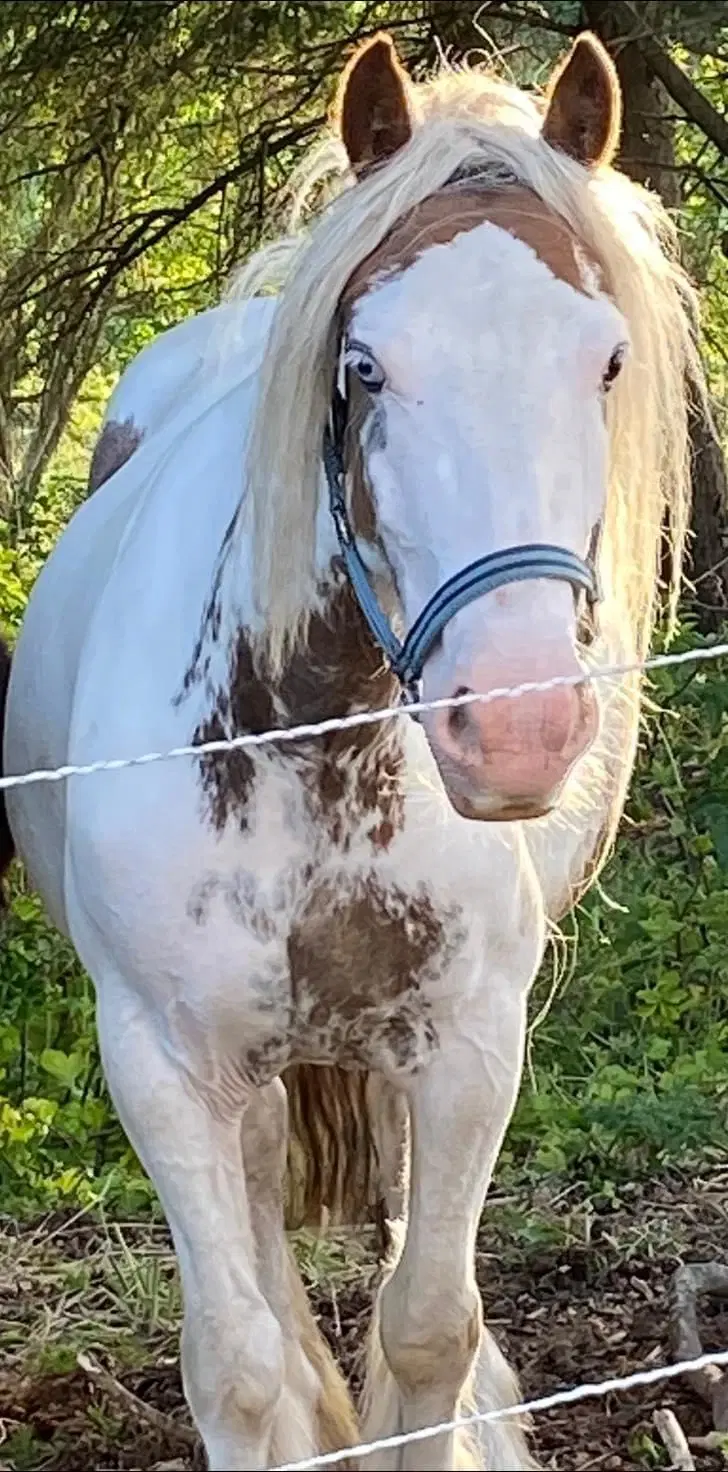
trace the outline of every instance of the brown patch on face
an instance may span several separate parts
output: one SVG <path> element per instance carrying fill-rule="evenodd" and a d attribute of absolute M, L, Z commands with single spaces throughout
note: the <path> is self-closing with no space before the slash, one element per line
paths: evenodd
<path fill-rule="evenodd" d="M 89 475 L 89 493 L 93 494 L 99 487 L 127 462 L 143 439 L 143 431 L 137 428 L 131 416 L 122 422 L 111 420 L 105 425 L 94 448 Z"/>
<path fill-rule="evenodd" d="M 407 270 L 426 249 L 435 245 L 449 243 L 459 234 L 489 222 L 507 231 L 530 247 L 556 276 L 583 293 L 584 285 L 574 249 L 578 239 L 565 221 L 532 191 L 519 184 L 505 188 L 470 188 L 444 189 L 426 199 L 401 220 L 382 244 L 361 265 L 349 280 L 343 296 L 344 307 L 350 310 L 358 298 L 369 290 L 376 276 L 389 272 Z"/>

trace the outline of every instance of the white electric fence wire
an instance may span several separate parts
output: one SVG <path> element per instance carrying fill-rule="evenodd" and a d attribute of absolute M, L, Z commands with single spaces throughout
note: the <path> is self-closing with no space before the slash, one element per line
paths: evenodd
<path fill-rule="evenodd" d="M 485 693 L 469 692 L 463 695 L 356 713 L 319 722 L 181 746 L 161 752 L 149 752 L 135 757 L 110 759 L 0 777 L 0 791 L 43 782 L 57 782 L 73 777 L 122 770 L 180 758 L 191 758 L 303 740 L 430 711 L 459 708 L 477 703 L 486 704 L 498 699 L 513 698 L 562 686 L 574 686 L 694 662 L 706 662 L 728 656 L 728 642 L 644 660 L 585 670 L 573 675 L 553 677 L 549 680 L 525 682 L 515 686 L 497 688 Z"/>
<path fill-rule="evenodd" d="M 329 1467 L 350 1459 L 361 1459 L 380 1451 L 389 1450 L 466 1428 L 494 1422 L 506 1417 L 525 1416 L 571 1404 L 586 1399 L 603 1397 L 610 1393 L 653 1385 L 684 1374 L 693 1373 L 711 1366 L 728 1366 L 728 1351 L 702 1354 L 693 1359 L 635 1372 L 629 1375 L 600 1382 L 589 1382 L 512 1406 L 476 1413 L 434 1425 L 279 1466 L 274 1472 L 302 1472 L 306 1469 Z"/>

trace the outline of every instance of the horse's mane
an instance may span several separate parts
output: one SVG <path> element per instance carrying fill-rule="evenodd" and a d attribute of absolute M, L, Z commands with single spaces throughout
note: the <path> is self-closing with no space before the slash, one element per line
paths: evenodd
<path fill-rule="evenodd" d="M 542 105 L 517 88 L 477 71 L 443 69 L 434 81 L 412 88 L 413 138 L 391 160 L 354 185 L 342 144 L 332 135 L 315 149 L 297 175 L 293 233 L 264 248 L 243 267 L 229 293 L 237 301 L 273 287 L 281 292 L 262 369 L 247 458 L 245 506 L 251 512 L 256 601 L 264 617 L 266 653 L 275 666 L 303 630 L 316 595 L 315 524 L 321 481 L 321 439 L 331 393 L 337 305 L 349 278 L 409 210 L 444 186 L 457 169 L 479 165 L 502 166 L 564 218 L 602 270 L 604 283 L 629 325 L 633 351 L 609 401 L 611 481 L 601 563 L 609 646 L 618 657 L 644 654 L 653 627 L 662 535 L 666 531 L 671 551 L 669 605 L 675 609 L 689 517 L 690 479 L 687 382 L 701 383 L 694 339 L 696 313 L 693 293 L 677 259 L 675 228 L 658 199 L 609 167 L 589 172 L 540 138 Z M 328 202 L 308 227 L 302 226 L 308 200 L 321 202 L 323 182 L 328 183 Z"/>

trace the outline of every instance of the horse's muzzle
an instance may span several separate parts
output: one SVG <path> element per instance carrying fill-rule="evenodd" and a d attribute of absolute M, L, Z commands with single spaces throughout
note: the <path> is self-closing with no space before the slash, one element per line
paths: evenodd
<path fill-rule="evenodd" d="M 438 711 L 424 724 L 450 800 L 457 811 L 470 818 L 494 821 L 513 821 L 541 816 L 553 809 L 574 766 L 586 752 L 597 735 L 599 720 L 597 699 L 592 685 L 564 685 Z"/>

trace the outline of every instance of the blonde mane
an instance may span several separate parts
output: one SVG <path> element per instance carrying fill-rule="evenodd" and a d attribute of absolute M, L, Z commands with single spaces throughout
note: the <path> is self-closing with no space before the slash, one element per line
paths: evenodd
<path fill-rule="evenodd" d="M 609 641 L 618 657 L 644 654 L 655 618 L 662 534 L 666 527 L 671 551 L 669 604 L 675 611 L 689 516 L 690 482 L 687 382 L 702 382 L 694 339 L 696 311 L 693 293 L 677 259 L 675 229 L 658 200 L 609 167 L 589 172 L 541 139 L 542 106 L 514 87 L 477 71 L 444 69 L 433 81 L 410 89 L 415 128 L 411 140 L 385 165 L 353 185 L 342 144 L 332 136 L 319 145 L 298 174 L 293 233 L 260 251 L 240 273 L 229 294 L 239 300 L 267 288 L 281 291 L 260 378 L 258 404 L 248 448 L 245 504 L 252 518 L 254 594 L 265 625 L 265 654 L 275 668 L 302 634 L 316 595 L 315 528 L 321 485 L 321 443 L 333 377 L 337 306 L 351 276 L 409 210 L 440 189 L 458 168 L 476 165 L 503 166 L 566 221 L 589 254 L 601 264 L 605 285 L 629 324 L 632 346 L 629 362 L 608 402 L 611 455 L 610 486 L 601 562 L 605 594 L 605 627 L 615 634 Z M 307 229 L 300 227 L 309 201 L 328 180 L 330 200 Z"/>

